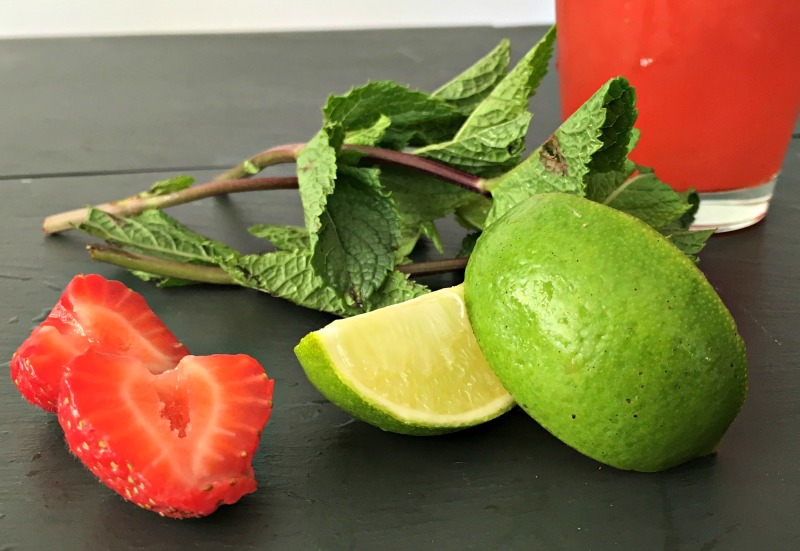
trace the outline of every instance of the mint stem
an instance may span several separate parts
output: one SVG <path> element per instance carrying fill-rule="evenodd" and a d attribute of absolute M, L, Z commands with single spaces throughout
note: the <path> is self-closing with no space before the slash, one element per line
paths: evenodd
<path fill-rule="evenodd" d="M 180 191 L 162 195 L 140 195 L 98 205 L 95 208 L 116 216 L 130 216 L 142 213 L 147 210 L 166 208 L 218 195 L 259 190 L 292 189 L 297 187 L 297 177 L 269 177 L 214 181 L 190 187 Z M 44 220 L 42 228 L 46 234 L 53 234 L 75 228 L 86 221 L 90 208 L 81 208 L 49 216 Z"/>
<path fill-rule="evenodd" d="M 488 195 L 484 180 L 477 176 L 459 170 L 444 164 L 413 154 L 388 149 L 366 146 L 344 144 L 341 149 L 345 150 L 354 151 L 364 154 L 366 159 L 387 163 L 419 171 L 457 185 L 479 194 Z"/>
<path fill-rule="evenodd" d="M 132 270 L 140 271 L 159 276 L 176 278 L 211 284 L 226 285 L 236 285 L 235 280 L 226 272 L 220 268 L 158 258 L 125 251 L 117 247 L 100 244 L 89 244 L 87 249 L 92 259 Z M 453 258 L 440 260 L 413 263 L 397 266 L 398 271 L 413 276 L 430 275 L 463 270 L 467 264 L 468 258 Z"/>
<path fill-rule="evenodd" d="M 271 165 L 294 162 L 306 144 L 295 143 L 278 146 L 267 150 L 214 177 L 210 182 L 193 186 L 170 194 L 153 196 L 139 195 L 98 205 L 95 208 L 116 216 L 132 216 L 148 210 L 165 208 L 217 195 L 260 190 L 297 188 L 297 177 L 285 177 L 251 178 L 255 174 Z M 409 153 L 374 147 L 344 144 L 341 149 L 362 153 L 365 159 L 395 165 L 425 173 L 479 194 L 488 195 L 484 179 L 437 162 Z M 90 210 L 86 207 L 48 216 L 43 223 L 43 231 L 48 235 L 76 228 L 85 221 Z"/>
<path fill-rule="evenodd" d="M 366 160 L 391 164 L 410 169 L 417 170 L 480 194 L 488 195 L 483 179 L 441 163 L 413 154 L 383 148 L 349 144 L 343 144 L 342 151 L 353 151 L 363 154 Z M 243 179 L 253 175 L 269 166 L 296 161 L 297 157 L 306 144 L 296 143 L 277 146 L 264 151 L 244 161 L 235 167 L 217 176 L 214 180 Z"/>
<path fill-rule="evenodd" d="M 431 275 L 462 270 L 466 267 L 468 260 L 467 256 L 460 258 L 454 258 L 439 260 L 414 263 L 400 265 L 395 268 L 399 271 L 412 276 Z"/>
<path fill-rule="evenodd" d="M 305 148 L 306 144 L 302 143 L 294 143 L 273 147 L 255 155 L 236 166 L 216 176 L 212 181 L 236 180 L 248 178 L 259 172 L 269 166 L 288 163 L 295 162 L 300 152 Z"/>
<path fill-rule="evenodd" d="M 141 271 L 159 276 L 176 278 L 211 284 L 232 285 L 236 283 L 225 271 L 217 267 L 200 265 L 176 261 L 172 261 L 128 252 L 115 247 L 98 244 L 89 244 L 87 249 L 92 259 L 122 267 L 131 270 Z"/>

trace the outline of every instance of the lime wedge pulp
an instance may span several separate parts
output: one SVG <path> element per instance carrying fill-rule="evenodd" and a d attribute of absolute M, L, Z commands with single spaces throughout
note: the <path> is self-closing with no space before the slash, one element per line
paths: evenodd
<path fill-rule="evenodd" d="M 514 402 L 487 363 L 474 338 L 464 304 L 462 285 L 430 293 L 405 302 L 356 316 L 337 320 L 303 338 L 294 350 L 311 383 L 333 403 L 354 417 L 385 430 L 405 434 L 437 434 L 461 429 L 493 419 L 512 408 Z"/>

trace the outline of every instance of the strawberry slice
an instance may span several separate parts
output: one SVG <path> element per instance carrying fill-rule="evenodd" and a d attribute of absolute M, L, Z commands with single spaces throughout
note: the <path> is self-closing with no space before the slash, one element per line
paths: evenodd
<path fill-rule="evenodd" d="M 174 369 L 156 375 L 137 359 L 90 350 L 72 361 L 61 382 L 58 417 L 70 449 L 101 481 L 128 500 L 164 516 L 179 518 L 198 517 L 210 514 L 223 504 L 231 504 L 257 489 L 251 462 L 257 448 L 262 429 L 270 416 L 274 383 L 255 359 L 245 355 L 185 356 Z"/>
<path fill-rule="evenodd" d="M 24 397 L 35 405 L 52 412 L 56 412 L 59 384 L 66 364 L 91 346 L 112 353 L 131 356 L 140 360 L 156 374 L 171 368 L 189 352 L 177 339 L 147 305 L 143 297 L 119 282 L 108 280 L 97 274 L 77 275 L 68 285 L 47 318 L 35 329 L 14 354 L 10 365 L 12 378 Z"/>

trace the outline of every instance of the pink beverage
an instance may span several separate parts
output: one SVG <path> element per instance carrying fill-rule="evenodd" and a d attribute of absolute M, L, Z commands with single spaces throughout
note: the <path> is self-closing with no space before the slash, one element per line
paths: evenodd
<path fill-rule="evenodd" d="M 759 201 L 763 204 L 745 216 L 752 220 L 704 222 L 709 227 L 729 225 L 747 226 L 764 216 L 772 194 L 772 187 L 787 150 L 800 107 L 800 1 L 794 0 L 583 0 L 556 0 L 556 19 L 558 27 L 558 70 L 561 88 L 562 114 L 566 118 L 608 79 L 622 74 L 636 87 L 641 138 L 631 157 L 637 163 L 654 168 L 658 177 L 678 190 L 695 189 L 706 200 L 743 198 L 749 205 Z"/>

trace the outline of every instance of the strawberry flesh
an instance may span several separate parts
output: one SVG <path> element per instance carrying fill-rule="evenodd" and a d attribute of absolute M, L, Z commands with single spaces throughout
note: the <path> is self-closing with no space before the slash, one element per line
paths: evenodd
<path fill-rule="evenodd" d="M 12 378 L 19 390 L 31 403 L 51 412 L 55 411 L 60 382 L 64 367 L 75 357 L 84 352 L 87 346 L 86 339 L 69 332 L 61 332 L 56 326 L 43 324 L 35 329 L 14 354 L 10 365 Z"/>
<path fill-rule="evenodd" d="M 90 348 L 116 354 L 126 355 L 142 360 L 154 374 L 174 367 L 189 352 L 148 306 L 144 298 L 121 283 L 108 280 L 97 274 L 77 275 L 68 285 L 47 318 L 35 329 L 14 354 L 10 365 L 12 378 L 23 396 L 35 405 L 52 412 L 56 411 L 60 380 L 69 361 Z"/>
<path fill-rule="evenodd" d="M 164 516 L 179 518 L 199 517 L 210 514 L 223 504 L 231 504 L 257 489 L 251 462 L 271 410 L 274 381 L 268 378 L 262 366 L 253 358 L 243 355 L 185 356 L 175 368 L 157 374 L 136 358 L 90 350 L 73 360 L 61 381 L 58 416 L 70 449 L 99 479 L 126 499 Z"/>

